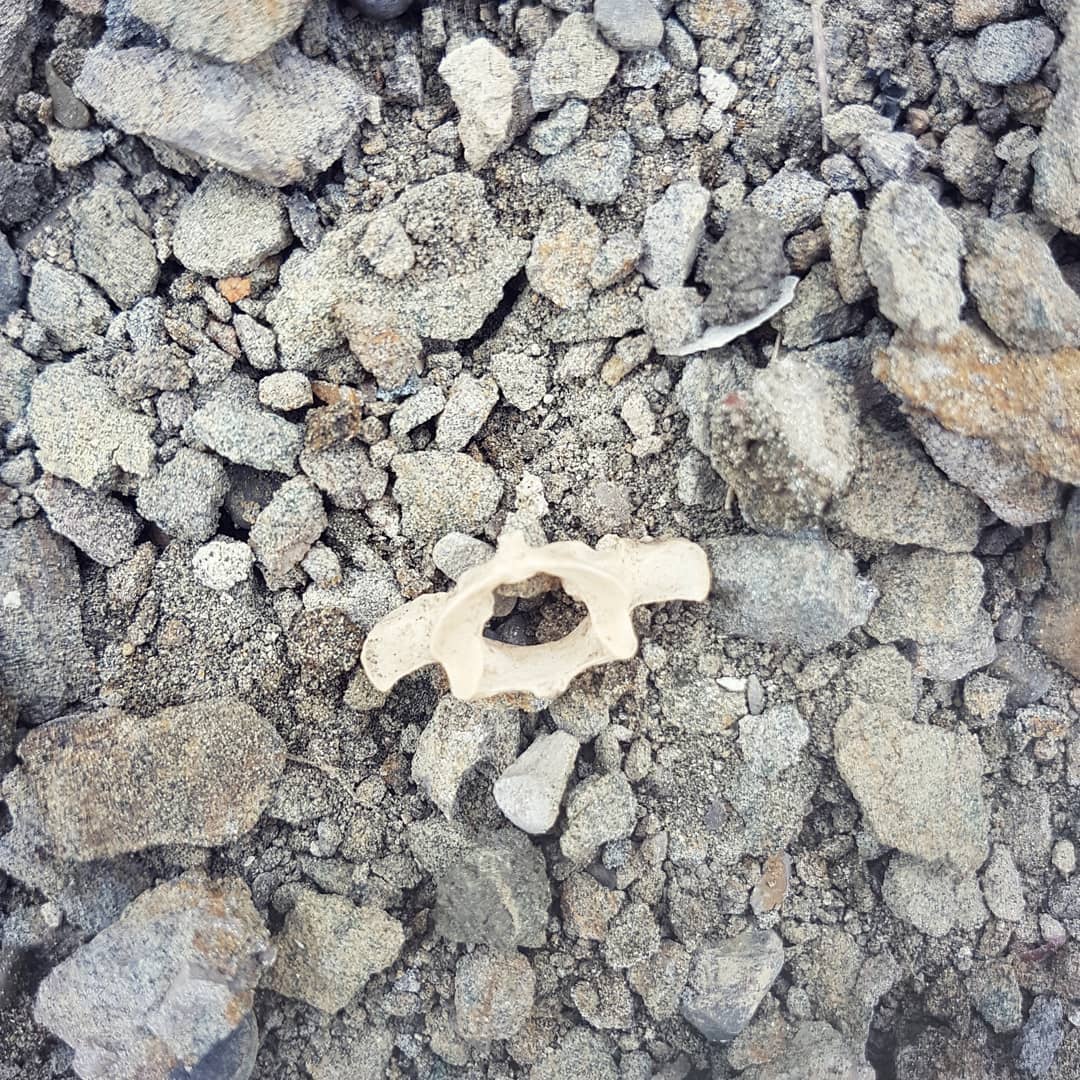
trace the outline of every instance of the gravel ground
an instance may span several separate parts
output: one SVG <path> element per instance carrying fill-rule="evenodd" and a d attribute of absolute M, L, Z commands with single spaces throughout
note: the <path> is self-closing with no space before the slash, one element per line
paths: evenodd
<path fill-rule="evenodd" d="M 393 1077 L 562 1080 L 990 1080 L 1080 1077 L 1080 681 L 1080 3 L 1076 0 L 677 0 L 249 0 L 7 0 L 0 8 L 0 1080 L 374 1080 Z M 359 662 L 371 628 L 411 599 L 447 590 L 514 532 L 531 542 L 682 538 L 702 546 L 712 573 L 710 597 L 636 608 L 637 655 L 586 671 L 560 696 L 458 701 L 438 665 L 379 690 Z M 501 589 L 486 635 L 513 647 L 560 640 L 586 613 L 552 578 Z"/>

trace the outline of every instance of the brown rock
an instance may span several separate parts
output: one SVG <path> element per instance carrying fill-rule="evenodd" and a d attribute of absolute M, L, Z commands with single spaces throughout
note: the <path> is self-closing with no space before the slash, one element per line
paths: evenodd
<path fill-rule="evenodd" d="M 984 333 L 967 326 L 936 346 L 916 344 L 895 335 L 889 348 L 876 357 L 873 373 L 912 408 L 931 412 L 945 428 L 970 436 L 989 439 L 1006 453 L 1016 455 L 1034 470 L 1072 484 L 1080 484 L 1080 349 L 1066 348 L 1043 354 L 1025 354 L 1008 351 Z"/>
<path fill-rule="evenodd" d="M 32 730 L 18 749 L 36 806 L 23 806 L 15 817 L 38 814 L 57 857 L 80 861 L 105 858 L 170 842 L 212 847 L 233 840 L 254 826 L 284 766 L 284 744 L 273 727 L 248 705 L 233 699 L 218 699 L 165 709 L 146 719 L 111 708 L 68 716 Z"/>

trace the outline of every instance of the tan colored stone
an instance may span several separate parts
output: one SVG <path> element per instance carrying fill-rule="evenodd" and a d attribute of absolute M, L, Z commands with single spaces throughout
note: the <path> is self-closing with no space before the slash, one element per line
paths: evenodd
<path fill-rule="evenodd" d="M 913 343 L 896 335 L 888 349 L 877 355 L 873 373 L 912 408 L 932 413 L 944 427 L 968 436 L 989 439 L 1005 452 L 1019 457 L 1034 470 L 1072 484 L 1080 484 L 1080 349 L 1066 348 L 1043 354 L 1026 354 L 1009 351 L 975 328 L 967 326 L 936 346 Z"/>

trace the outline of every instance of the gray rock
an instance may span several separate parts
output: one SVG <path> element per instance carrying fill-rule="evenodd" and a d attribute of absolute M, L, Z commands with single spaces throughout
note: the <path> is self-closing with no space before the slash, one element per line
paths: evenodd
<path fill-rule="evenodd" d="M 327 520 L 321 494 L 307 477 L 295 477 L 282 483 L 268 505 L 262 510 L 251 529 L 248 542 L 260 565 L 273 575 L 282 575 L 297 565 L 326 528 Z"/>
<path fill-rule="evenodd" d="M 810 734 L 808 727 L 795 705 L 787 704 L 772 707 L 757 715 L 744 716 L 739 725 L 738 745 L 746 763 L 755 772 L 768 779 L 772 779 L 798 762 L 803 748 L 809 740 Z"/>
<path fill-rule="evenodd" d="M 688 983 L 682 997 L 680 1009 L 682 1016 L 711 1042 L 729 1042 L 745 1028 L 780 972 L 784 962 L 783 942 L 774 931 L 746 931 L 716 946 L 701 946 L 694 953 L 690 968 Z"/>
<path fill-rule="evenodd" d="M 1052 677 L 1048 664 L 1039 650 L 1030 645 L 1014 641 L 1003 641 L 998 644 L 997 656 L 989 669 L 990 674 L 1007 682 L 1009 686 L 1006 702 L 1011 709 L 1033 704 L 1043 696 L 1051 685 Z"/>
<path fill-rule="evenodd" d="M 836 286 L 842 300 L 850 304 L 859 302 L 871 294 L 872 286 L 861 262 L 860 251 L 865 213 L 859 209 L 852 194 L 845 192 L 830 197 L 826 202 L 822 217 L 829 241 L 830 260 L 835 276 Z"/>
<path fill-rule="evenodd" d="M 262 470 L 295 475 L 297 457 L 303 442 L 302 430 L 296 425 L 259 407 L 257 399 L 257 387 L 252 381 L 240 376 L 228 378 L 208 401 L 193 414 L 185 427 L 185 434 L 230 461 Z"/>
<path fill-rule="evenodd" d="M 286 367 L 308 370 L 325 363 L 340 367 L 345 328 L 340 322 L 342 303 L 382 314 L 383 330 L 453 341 L 473 336 L 502 299 L 505 284 L 522 268 L 529 250 L 529 241 L 503 233 L 487 200 L 483 183 L 477 178 L 457 171 L 407 188 L 395 201 L 369 216 L 356 215 L 326 234 L 317 251 L 290 258 L 282 269 L 282 287 L 267 308 L 267 316 L 277 333 Z M 415 264 L 398 278 L 387 278 L 372 264 L 357 259 L 358 250 L 379 259 L 380 242 L 406 223 L 424 222 L 423 230 L 414 224 L 409 237 Z M 460 234 L 461 222 L 469 222 L 469 237 Z"/>
<path fill-rule="evenodd" d="M 692 270 L 704 229 L 710 196 L 708 190 L 694 181 L 678 181 L 667 188 L 664 194 L 646 210 L 641 236 L 642 254 L 639 267 L 648 282 L 655 286 L 682 286 Z M 651 8 L 650 0 L 643 1 Z"/>
<path fill-rule="evenodd" d="M 527 123 L 533 112 L 528 90 L 504 51 L 485 38 L 478 38 L 449 52 L 439 65 L 439 73 L 447 85 L 459 113 L 458 134 L 464 148 L 466 162 L 474 169 L 482 169 L 492 156 L 506 148 Z"/>
<path fill-rule="evenodd" d="M 1044 219 L 1069 232 L 1080 235 L 1080 117 L 1080 27 L 1074 19 L 1066 29 L 1065 39 L 1058 51 L 1057 66 L 1060 82 L 1057 92 L 1047 111 L 1039 139 L 1039 147 L 1032 160 L 1035 174 L 1032 195 L 1033 206 Z"/>
<path fill-rule="evenodd" d="M 101 490 L 126 486 L 131 476 L 147 477 L 154 467 L 156 447 L 150 436 L 155 426 L 153 418 L 128 409 L 104 380 L 76 363 L 57 363 L 47 366 L 34 382 L 28 411 L 31 432 L 36 443 L 38 461 L 44 471 L 71 480 L 88 489 Z"/>
<path fill-rule="evenodd" d="M 1012 525 L 1027 526 L 1059 517 L 1063 487 L 1059 481 L 1035 472 L 1014 456 L 1008 454 L 991 441 L 962 435 L 944 428 L 930 414 L 914 413 L 909 416 L 909 425 L 921 442 L 936 466 L 954 483 L 967 488 L 979 496 L 1000 519 Z M 1032 289 L 1039 286 L 1033 281 Z"/>
<path fill-rule="evenodd" d="M 452 862 L 437 883 L 435 922 L 437 931 L 449 941 L 487 945 L 497 949 L 536 948 L 545 945 L 547 917 L 551 894 L 543 855 L 520 833 L 508 831 L 496 834 L 468 849 Z"/>
<path fill-rule="evenodd" d="M 660 930 L 653 912 L 648 904 L 639 901 L 626 905 L 612 922 L 604 940 L 603 949 L 605 961 L 612 969 L 631 968 L 646 962 L 659 951 L 661 944 Z"/>
<path fill-rule="evenodd" d="M 391 464 L 397 476 L 392 493 L 402 510 L 402 530 L 405 536 L 427 543 L 451 531 L 478 532 L 495 512 L 502 497 L 503 485 L 492 468 L 464 454 L 439 451 L 423 451 L 396 456 Z"/>
<path fill-rule="evenodd" d="M 708 618 L 722 633 L 773 644 L 793 644 L 813 653 L 846 637 L 853 628 L 865 624 L 877 594 L 871 582 L 859 576 L 852 556 L 824 541 L 805 537 L 794 538 L 741 535 L 705 542 L 713 579 Z"/>
<path fill-rule="evenodd" d="M 204 544 L 194 554 L 192 560 L 194 578 L 203 585 L 216 591 L 227 591 L 237 584 L 250 579 L 255 557 L 247 543 L 229 539 L 220 539 Z"/>
<path fill-rule="evenodd" d="M 459 958 L 454 975 L 454 1000 L 455 1028 L 462 1038 L 472 1040 L 504 1039 L 513 1037 L 528 1021 L 532 1011 L 535 992 L 535 977 L 528 958 L 516 952 L 509 953 L 478 949 Z"/>
<path fill-rule="evenodd" d="M 704 327 L 701 298 L 697 290 L 690 287 L 667 286 L 657 289 L 642 289 L 642 312 L 645 328 L 657 351 L 665 356 L 676 352 L 700 336 Z"/>
<path fill-rule="evenodd" d="M 73 242 L 73 251 L 80 271 L 97 282 L 117 307 L 129 308 L 143 297 L 152 295 L 157 287 L 160 270 L 153 242 L 149 236 L 150 222 L 131 193 L 113 184 L 99 183 L 72 205 L 72 217 L 76 226 Z"/>
<path fill-rule="evenodd" d="M 987 914 L 977 883 L 971 877 L 960 877 L 948 868 L 902 854 L 896 854 L 891 858 L 882 887 L 882 895 L 890 910 L 898 917 L 911 924 L 919 931 L 932 937 L 943 937 L 956 927 L 975 931 L 985 923 Z"/>
<path fill-rule="evenodd" d="M 43 198 L 52 192 L 55 186 L 51 169 L 48 163 L 18 162 L 0 154 L 0 225 L 6 226 L 19 225 L 32 219 L 39 213 Z M 55 139 L 55 132 L 49 136 Z M 24 4 L 28 0 L 18 0 Z"/>
<path fill-rule="evenodd" d="M 155 523 L 169 535 L 178 539 L 199 542 L 207 540 L 218 531 L 221 507 L 229 486 L 224 465 L 217 456 L 182 446 L 156 474 L 140 482 L 137 498 L 137 508 L 143 517 Z"/>
<path fill-rule="evenodd" d="M 306 1057 L 305 1065 L 313 1080 L 384 1080 L 387 1072 L 392 1066 L 391 1059 L 394 1047 L 394 1033 L 386 1027 L 363 1025 L 351 1020 L 350 1026 L 335 1035 L 323 1052 Z M 365 0 L 370 5 L 374 0 Z"/>
<path fill-rule="evenodd" d="M 1011 961 L 1007 959 L 992 959 L 979 964 L 968 977 L 968 990 L 976 1010 L 997 1033 L 1004 1034 L 1019 1031 L 1023 1017 L 1023 997 Z"/>
<path fill-rule="evenodd" d="M 74 1048 L 73 1069 L 86 1080 L 141 1080 L 195 1067 L 240 1025 L 250 1013 L 255 988 L 270 957 L 269 936 L 244 883 L 237 877 L 213 882 L 201 873 L 190 873 L 144 893 L 124 910 L 123 915 L 49 973 L 37 992 L 34 1019 Z"/>
<path fill-rule="evenodd" d="M 560 730 L 550 734 L 538 736 L 522 754 L 504 770 L 494 784 L 494 796 L 496 803 L 510 822 L 527 833 L 538 834 L 548 832 L 554 827 L 579 749 L 578 739 Z"/>
<path fill-rule="evenodd" d="M 992 853 L 982 871 L 982 888 L 987 905 L 996 918 L 1018 923 L 1023 917 L 1025 912 L 1023 884 L 1009 848 L 999 844 L 994 846 Z"/>
<path fill-rule="evenodd" d="M 400 438 L 437 416 L 444 408 L 446 399 L 441 389 L 432 383 L 423 387 L 416 393 L 407 398 L 395 411 L 390 420 L 390 435 Z"/>
<path fill-rule="evenodd" d="M 634 270 L 642 254 L 642 245 L 639 236 L 627 230 L 621 230 L 605 239 L 589 271 L 589 281 L 593 288 L 599 290 L 605 289 L 627 278 Z"/>
<path fill-rule="evenodd" d="M 26 289 L 25 279 L 21 272 L 17 256 L 4 236 L 0 232 L 0 322 L 6 321 L 7 316 L 21 307 Z"/>
<path fill-rule="evenodd" d="M 628 781 L 621 772 L 611 772 L 589 777 L 574 788 L 567 801 L 565 828 L 560 839 L 560 850 L 564 856 L 579 865 L 586 863 L 604 843 L 629 837 L 636 823 L 637 804 Z"/>
<path fill-rule="evenodd" d="M 825 201 L 829 194 L 828 186 L 804 170 L 784 168 L 763 184 L 755 188 L 747 201 L 752 208 L 778 221 L 785 236 L 819 225 Z"/>
<path fill-rule="evenodd" d="M 567 16 L 540 48 L 533 64 L 529 85 L 534 108 L 538 111 L 550 110 L 569 98 L 587 101 L 599 96 L 609 83 L 619 63 L 619 54 L 600 38 L 595 21 L 592 16 L 577 12 Z"/>
<path fill-rule="evenodd" d="M 863 171 L 873 187 L 879 187 L 890 181 L 907 181 L 912 179 L 928 164 L 929 156 L 910 133 L 886 131 L 872 131 L 864 134 L 858 139 L 858 159 Z"/>
<path fill-rule="evenodd" d="M 234 315 L 233 324 L 240 345 L 249 363 L 259 371 L 273 371 L 277 366 L 276 339 L 273 331 L 259 323 L 248 315 L 239 312 Z"/>
<path fill-rule="evenodd" d="M 1036 1077 L 1047 1075 L 1053 1066 L 1055 1057 L 1064 1037 L 1064 1009 L 1060 999 L 1052 996 L 1039 996 L 1033 1001 L 1026 1020 L 1013 1045 L 1013 1052 L 1018 1066 L 1024 1074 Z"/>
<path fill-rule="evenodd" d="M 598 0 L 593 6 L 593 15 L 600 31 L 608 42 L 620 51 L 631 51 L 656 47 L 660 45 L 664 32 L 664 25 L 656 6 L 649 0 Z"/>
<path fill-rule="evenodd" d="M 603 236 L 591 215 L 585 210 L 569 209 L 546 216 L 534 238 L 526 269 L 529 282 L 533 289 L 561 308 L 578 309 L 586 305 L 592 290 L 589 278 L 592 267 L 601 249 Z"/>
<path fill-rule="evenodd" d="M 994 142 L 976 125 L 956 125 L 943 140 L 940 150 L 941 170 L 946 179 L 957 188 L 965 198 L 978 202 L 987 202 L 992 195 L 1001 167 L 995 153 Z"/>
<path fill-rule="evenodd" d="M 0 106 L 6 106 L 15 99 L 16 95 L 29 88 L 31 72 L 31 55 L 42 29 L 41 22 L 37 17 L 38 9 L 32 0 L 15 0 L 5 6 L 0 17 Z"/>
<path fill-rule="evenodd" d="M 1080 530 L 1080 495 L 1074 490 L 1063 518 L 1052 526 L 1051 541 L 1047 549 L 1047 560 L 1051 575 L 1051 584 L 1037 603 L 1034 612 L 1033 640 L 1075 677 L 1080 670 Z"/>
<path fill-rule="evenodd" d="M 93 657 L 84 640 L 80 604 L 79 568 L 74 550 L 68 542 L 54 535 L 41 518 L 35 518 L 0 531 L 0 595 L 5 599 L 0 608 L 0 692 L 15 705 L 25 720 L 35 723 L 51 719 L 88 694 L 93 680 Z"/>
<path fill-rule="evenodd" d="M 135 550 L 135 539 L 142 527 L 139 519 L 126 505 L 110 495 L 86 490 L 68 481 L 47 474 L 34 487 L 34 498 L 44 511 L 53 531 L 70 540 L 93 560 L 106 566 L 114 566 L 132 557 Z"/>
<path fill-rule="evenodd" d="M 255 268 L 267 257 L 284 249 L 292 239 L 283 199 L 280 192 L 226 173 L 212 173 L 205 178 L 193 195 L 182 204 L 173 235 L 173 248 L 176 256 L 185 267 L 204 276 L 220 278 L 247 273 Z"/>
<path fill-rule="evenodd" d="M 342 509 L 361 509 L 371 502 L 380 498 L 385 494 L 389 481 L 386 471 L 372 467 L 367 449 L 357 441 L 350 441 L 320 451 L 304 450 L 300 456 L 301 469 L 330 499 L 333 504 Z"/>
<path fill-rule="evenodd" d="M 147 719 L 114 708 L 75 714 L 34 729 L 20 745 L 19 754 L 30 793 L 12 810 L 16 830 L 42 827 L 52 854 L 62 859 L 84 862 L 169 843 L 214 847 L 234 840 L 255 826 L 285 765 L 284 744 L 271 724 L 249 706 L 235 699 L 213 699 L 162 710 Z"/>
<path fill-rule="evenodd" d="M 948 336 L 959 329 L 964 296 L 960 278 L 961 234 L 927 189 L 921 186 L 896 182 L 885 185 L 872 202 L 864 224 L 861 252 L 865 270 L 878 293 L 878 303 L 883 314 L 899 328 L 919 338 L 931 341 Z"/>
<path fill-rule="evenodd" d="M 1052 351 L 1059 348 L 1080 346 L 1080 297 L 1065 280 L 1046 242 L 1015 218 L 998 221 L 981 221 L 972 229 L 971 250 L 965 262 L 965 279 L 983 319 L 1000 339 L 1017 349 L 1032 352 Z"/>
<path fill-rule="evenodd" d="M 825 118 L 824 127 L 829 140 L 843 149 L 855 149 L 861 138 L 868 134 L 890 132 L 893 126 L 893 121 L 870 105 L 860 104 L 852 104 L 830 113 Z"/>
<path fill-rule="evenodd" d="M 905 720 L 896 708 L 856 699 L 837 721 L 834 733 L 835 756 L 840 772 L 860 806 L 868 826 L 881 843 L 928 861 L 944 860 L 961 873 L 972 874 L 987 857 L 989 819 L 980 788 L 985 764 L 977 738 L 970 734 L 954 734 L 937 727 Z"/>
<path fill-rule="evenodd" d="M 875 1070 L 865 1062 L 864 1053 L 829 1024 L 819 1021 L 802 1021 L 792 1037 L 785 1039 L 779 1055 L 766 1064 L 754 1065 L 740 1073 L 742 1080 L 874 1080 Z"/>
<path fill-rule="evenodd" d="M 629 135 L 622 131 L 617 131 L 609 136 L 582 140 L 548 158 L 541 167 L 540 178 L 544 183 L 549 183 L 580 203 L 587 205 L 605 205 L 615 203 L 622 194 L 633 156 L 633 145 Z"/>
<path fill-rule="evenodd" d="M 35 264 L 28 295 L 28 304 L 31 314 L 54 338 L 64 352 L 73 352 L 92 345 L 108 326 L 112 316 L 110 306 L 97 290 L 80 274 L 67 270 L 41 259 Z"/>
<path fill-rule="evenodd" d="M 499 387 L 491 375 L 478 379 L 466 373 L 459 376 L 452 386 L 436 427 L 435 444 L 440 451 L 462 451 L 480 431 L 499 399 Z"/>
<path fill-rule="evenodd" d="M 354 79 L 331 64 L 311 60 L 289 45 L 280 45 L 257 64 L 220 64 L 177 50 L 159 51 L 145 47 L 116 50 L 102 43 L 88 53 L 74 90 L 106 120 L 126 133 L 154 139 L 174 149 L 254 180 L 278 187 L 315 177 L 338 159 L 365 115 L 371 115 L 371 103 Z"/>
<path fill-rule="evenodd" d="M 260 404 L 279 411 L 287 412 L 306 407 L 313 403 L 313 398 L 310 381 L 303 373 L 295 371 L 274 372 L 258 381 L 258 396 Z"/>
<path fill-rule="evenodd" d="M 707 247 L 698 270 L 697 279 L 711 288 L 702 308 L 703 316 L 709 324 L 728 325 L 742 321 L 762 311 L 779 297 L 783 281 L 789 269 L 783 247 L 784 234 L 775 218 L 748 208 L 739 208 L 729 214 L 723 235 L 719 241 Z"/>
<path fill-rule="evenodd" d="M 372 976 L 389 967 L 397 960 L 405 940 L 402 925 L 379 908 L 371 905 L 357 906 L 345 897 L 321 894 L 305 887 L 298 894 L 280 935 L 275 940 L 277 956 L 268 979 L 268 987 L 285 996 L 301 1000 L 327 1013 L 334 1013 L 346 1007 Z"/>
<path fill-rule="evenodd" d="M 311 610 L 332 608 L 343 612 L 365 634 L 385 615 L 403 602 L 392 573 L 384 564 L 377 569 L 361 570 L 354 567 L 346 567 L 343 571 L 342 583 L 332 588 L 325 588 L 314 583 L 305 590 L 303 600 L 305 607 Z"/>
<path fill-rule="evenodd" d="M 589 116 L 589 107 L 583 102 L 571 99 L 567 101 L 545 119 L 531 125 L 528 136 L 528 146 L 539 154 L 549 156 L 564 150 L 574 142 L 583 132 Z"/>
<path fill-rule="evenodd" d="M 504 769 L 514 760 L 519 740 L 519 720 L 516 712 L 507 708 L 463 702 L 447 695 L 441 699 L 419 739 L 412 761 L 411 774 L 413 780 L 447 818 L 453 817 L 459 788 L 466 776 L 483 763 L 496 773 Z"/>
<path fill-rule="evenodd" d="M 980 30 L 975 39 L 975 46 L 970 58 L 971 74 L 981 82 L 996 86 L 1028 82 L 1037 76 L 1043 64 L 1056 47 L 1056 37 L 1052 28 L 1040 19 L 1024 19 L 1015 21 L 990 25 Z"/>
<path fill-rule="evenodd" d="M 259 0 L 242 8 L 235 8 L 215 0 L 192 0 L 179 7 L 165 0 L 129 0 L 130 14 L 163 34 L 176 49 L 207 55 L 224 61 L 238 63 L 252 59 L 292 33 L 301 23 L 310 0 Z"/>
<path fill-rule="evenodd" d="M 530 1080 L 616 1080 L 620 1075 L 607 1040 L 597 1032 L 581 1027 L 569 1031 L 557 1048 L 551 1047 L 532 1071 Z"/>
<path fill-rule="evenodd" d="M 794 298 L 778 316 L 783 344 L 794 349 L 805 349 L 822 342 L 839 339 L 858 332 L 865 319 L 859 308 L 846 304 L 839 290 L 837 278 L 831 262 L 822 262 L 814 265 L 796 287 Z"/>
<path fill-rule="evenodd" d="M 96 128 L 87 130 L 72 130 L 61 127 L 53 127 L 49 134 L 48 159 L 58 172 L 71 171 L 105 153 L 105 140 L 102 131 Z"/>
<path fill-rule="evenodd" d="M 828 514 L 832 521 L 857 536 L 907 545 L 911 544 L 952 552 L 972 551 L 978 539 L 982 513 L 980 502 L 973 494 L 949 482 L 933 465 L 909 433 L 902 431 L 887 431 L 868 419 L 860 425 L 861 460 L 848 489 L 834 500 Z"/>
<path fill-rule="evenodd" d="M 923 677 L 952 681 L 991 663 L 995 655 L 993 628 L 989 613 L 980 606 L 984 593 L 982 564 L 974 556 L 919 550 L 908 553 L 890 553 L 875 561 L 870 574 L 881 595 L 868 621 L 867 631 L 880 642 L 913 641 L 914 673 Z"/>

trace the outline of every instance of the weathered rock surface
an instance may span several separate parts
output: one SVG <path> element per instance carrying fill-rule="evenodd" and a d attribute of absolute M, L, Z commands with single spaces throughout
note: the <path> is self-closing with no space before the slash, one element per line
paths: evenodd
<path fill-rule="evenodd" d="M 1050 542 L 1047 547 L 1047 561 L 1050 571 L 1050 582 L 1034 608 L 1033 641 L 1046 653 L 1076 677 L 1080 677 L 1080 492 L 1074 490 L 1063 518 L 1052 526 Z"/>
<path fill-rule="evenodd" d="M 89 692 L 93 677 L 93 657 L 84 640 L 80 601 L 80 576 L 74 548 L 65 540 L 56 536 L 40 517 L 0 531 L 0 679 L 3 694 L 28 721 L 37 723 L 58 716 L 68 704 L 79 701 Z"/>
<path fill-rule="evenodd" d="M 1080 483 L 1080 349 L 1064 348 L 1041 354 L 1022 354 L 1005 350 L 977 328 L 966 326 L 936 346 L 922 346 L 898 338 L 875 360 L 874 373 L 911 408 L 931 412 L 944 427 L 968 436 L 992 440 L 1004 453 L 1016 456 L 1034 470 L 1072 484 Z"/>
<path fill-rule="evenodd" d="M 1060 85 L 1049 108 L 1040 134 L 1039 147 L 1033 157 L 1034 173 L 1033 202 L 1039 213 L 1047 220 L 1073 234 L 1080 235 L 1080 22 L 1074 16 L 1066 28 L 1065 39 L 1057 52 L 1057 68 L 1060 75 Z"/>
<path fill-rule="evenodd" d="M 24 815 L 39 818 L 57 857 L 78 861 L 109 857 L 169 842 L 211 847 L 227 843 L 251 829 L 269 800 L 273 786 L 284 768 L 284 744 L 273 727 L 252 708 L 235 699 L 214 699 L 162 710 L 147 720 L 113 708 L 64 717 L 33 730 L 20 745 L 19 754 L 34 802 L 17 807 L 16 829 Z"/>
<path fill-rule="evenodd" d="M 455 1027 L 463 1038 L 473 1040 L 512 1037 L 526 1024 L 532 1011 L 536 979 L 528 959 L 517 952 L 507 953 L 478 949 L 458 959 L 454 981 L 454 1001 Z"/>
<path fill-rule="evenodd" d="M 250 1016 L 255 988 L 270 957 L 268 933 L 244 883 L 236 877 L 213 882 L 200 873 L 192 873 L 141 894 L 124 912 L 122 916 L 48 974 L 38 990 L 34 1018 L 75 1049 L 73 1067 L 82 1080 L 169 1080 L 180 1072 L 198 1075 L 197 1065 Z"/>
<path fill-rule="evenodd" d="M 281 45 L 255 63 L 238 65 L 216 63 L 185 52 L 138 47 L 117 50 L 104 43 L 89 51 L 74 90 L 106 120 L 124 132 L 149 138 L 214 165 L 273 186 L 283 186 L 316 176 L 337 160 L 371 106 L 356 81 L 332 65 L 311 60 L 289 45 Z"/>
<path fill-rule="evenodd" d="M 70 540 L 95 561 L 107 566 L 113 566 L 133 557 L 135 539 L 142 527 L 138 517 L 123 503 L 111 495 L 89 491 L 69 481 L 46 475 L 34 486 L 34 498 L 44 511 L 53 531 Z"/>
<path fill-rule="evenodd" d="M 944 860 L 960 872 L 972 874 L 988 856 L 988 814 L 980 791 L 985 762 L 976 736 L 969 734 L 955 734 L 937 727 L 907 721 L 892 707 L 856 699 L 838 720 L 834 732 L 835 757 L 842 776 L 854 794 L 871 830 L 881 843 L 929 861 Z"/>
<path fill-rule="evenodd" d="M 555 825 L 563 798 L 579 749 L 578 739 L 562 730 L 537 738 L 495 781 L 493 793 L 497 804 L 510 821 L 525 832 L 535 834 L 547 832 Z"/>
<path fill-rule="evenodd" d="M 451 531 L 476 532 L 483 526 L 495 511 L 501 498 L 503 486 L 492 468 L 462 453 L 438 451 L 422 451 L 396 457 L 392 464 L 397 477 L 393 490 L 394 498 L 402 506 L 402 530 L 406 535 L 421 541 L 433 540 Z"/>

